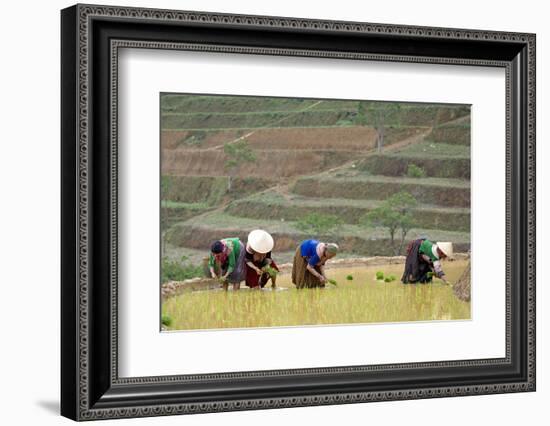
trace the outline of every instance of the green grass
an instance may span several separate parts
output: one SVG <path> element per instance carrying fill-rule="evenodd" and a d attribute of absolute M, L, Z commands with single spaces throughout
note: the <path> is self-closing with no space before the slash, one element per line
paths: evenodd
<path fill-rule="evenodd" d="M 271 128 L 272 126 L 283 127 L 288 127 L 307 126 L 316 127 L 324 125 L 335 125 L 339 120 L 348 119 L 353 115 L 353 111 L 339 110 L 334 110 L 306 111 L 299 110 L 287 112 L 276 112 L 272 111 L 260 113 L 238 113 L 216 114 L 212 113 L 190 114 L 163 114 L 161 117 L 161 129 L 176 129 L 217 128 L 225 128 L 234 126 L 240 128 Z"/>
<path fill-rule="evenodd" d="M 161 218 L 163 223 L 162 228 L 167 230 L 172 224 L 184 221 L 194 216 L 197 216 L 214 208 L 205 202 L 190 203 L 178 201 L 166 200 L 161 200 Z"/>
<path fill-rule="evenodd" d="M 398 177 L 378 175 L 367 175 L 351 172 L 348 175 L 340 174 L 334 177 L 323 178 L 319 179 L 317 176 L 301 178 L 300 180 L 314 179 L 317 180 L 331 180 L 343 182 L 349 181 L 371 183 L 386 183 L 409 184 L 413 184 L 416 186 L 436 186 L 460 188 L 470 188 L 470 181 L 462 179 L 444 178 L 428 177 L 420 179 L 403 176 L 404 177 Z"/>
<path fill-rule="evenodd" d="M 173 260 L 178 260 L 184 257 L 192 264 L 203 264 L 204 259 L 208 257 L 209 253 L 209 249 L 203 250 L 195 249 L 184 247 L 177 247 L 167 243 L 166 246 L 166 250 L 164 254 L 166 259 Z"/>
<path fill-rule="evenodd" d="M 382 202 L 379 200 L 363 200 L 340 198 L 319 198 L 307 197 L 295 194 L 290 194 L 286 197 L 275 191 L 267 191 L 234 201 L 237 205 L 242 202 L 253 202 L 265 204 L 269 206 L 277 205 L 281 205 L 287 208 L 293 206 L 298 206 L 308 208 L 326 207 L 327 205 L 344 208 L 349 208 L 353 207 L 357 208 L 370 209 L 378 207 Z M 417 210 L 425 211 L 435 210 L 451 214 L 454 213 L 469 214 L 470 209 L 466 208 L 449 208 L 433 205 L 428 205 L 425 204 L 417 206 Z"/>
<path fill-rule="evenodd" d="M 198 95 L 176 94 L 162 94 L 161 99 L 161 110 L 165 113 L 245 113 L 249 112 L 290 111 L 302 109 L 311 106 L 313 110 L 325 110 L 329 109 L 336 110 L 357 110 L 360 101 L 356 100 L 319 99 L 299 98 L 267 97 L 221 95 Z M 401 110 L 409 110 L 432 111 L 439 109 L 460 110 L 464 108 L 460 105 L 413 103 L 404 102 L 399 104 Z M 366 106 L 369 110 L 384 105 L 388 102 L 372 101 L 365 101 Z"/>
<path fill-rule="evenodd" d="M 160 129 L 164 132 L 172 132 L 193 131 L 208 132 L 231 131 L 239 130 L 245 132 L 254 130 L 258 130 L 259 127 L 250 127 L 228 126 L 226 127 L 196 127 L 192 128 L 186 127 L 169 127 L 167 128 L 163 127 Z M 323 129 L 348 127 L 358 127 L 350 121 L 347 121 L 347 124 L 341 124 L 347 120 L 340 121 L 333 124 L 317 125 L 298 125 L 286 126 L 276 125 L 265 127 L 269 129 L 286 129 L 290 128 L 297 129 L 308 129 L 312 128 L 319 129 Z M 418 129 L 422 130 L 427 129 L 431 126 L 419 125 L 403 125 L 393 126 L 388 130 L 394 130 Z M 388 137 L 385 138 L 386 146 L 388 143 Z M 364 126 L 368 128 L 373 126 Z"/>
<path fill-rule="evenodd" d="M 171 112 L 163 112 L 163 116 L 182 116 L 203 115 L 220 116 L 225 115 L 234 116 L 249 115 L 284 114 L 290 114 L 298 111 L 290 110 L 262 110 L 260 111 L 254 111 L 232 112 L 197 112 L 193 111 Z M 346 112 L 350 112 L 354 111 L 353 109 L 345 108 L 330 107 L 326 108 L 318 108 L 314 107 L 309 110 L 312 111 L 341 112 L 342 111 Z"/>
<path fill-rule="evenodd" d="M 162 315 L 170 317 L 172 322 L 168 329 L 177 330 L 292 326 L 334 324 L 375 323 L 410 321 L 470 319 L 470 303 L 461 301 L 454 296 L 451 286 L 444 285 L 438 280 L 428 285 L 404 285 L 396 281 L 386 283 L 376 282 L 375 269 L 379 267 L 363 267 L 335 269 L 327 271 L 328 278 L 336 281 L 338 285 L 330 285 L 323 289 L 309 289 L 297 290 L 293 288 L 283 291 L 258 291 L 246 289 L 226 292 L 215 290 L 187 292 L 169 299 L 162 304 Z M 445 265 L 448 278 L 454 282 L 465 268 L 465 261 Z M 288 274 L 280 275 L 277 283 L 285 288 L 292 286 Z M 384 270 L 400 277 L 402 265 L 388 265 Z M 345 280 L 352 271 L 354 280 Z"/>
<path fill-rule="evenodd" d="M 198 202 L 194 203 L 190 202 L 186 202 L 167 200 L 161 200 L 161 207 L 172 209 L 180 209 L 197 210 L 201 210 L 206 209 L 210 207 L 208 203 L 204 202 Z"/>
<path fill-rule="evenodd" d="M 206 113 L 217 113 L 233 112 L 231 113 L 262 111 L 266 112 L 273 111 L 289 111 L 298 110 L 314 104 L 318 100 L 311 99 L 279 98 L 228 96 L 190 95 L 176 94 L 165 94 L 161 96 L 161 111 L 164 113 L 185 112 Z"/>
<path fill-rule="evenodd" d="M 193 264 L 185 257 L 181 257 L 179 260 L 175 259 L 164 258 L 162 261 L 161 270 L 161 282 L 163 283 L 174 280 L 175 281 L 180 281 L 191 278 L 203 276 L 203 268 L 201 264 Z"/>
<path fill-rule="evenodd" d="M 426 171 L 421 167 L 414 164 L 409 164 L 407 170 L 407 175 L 408 177 L 417 178 L 422 178 L 426 177 Z"/>
<path fill-rule="evenodd" d="M 297 179 L 290 189 L 292 193 L 308 197 L 319 198 L 341 198 L 361 200 L 367 199 L 384 200 L 401 191 L 406 191 L 413 195 L 419 203 L 449 207 L 455 207 L 470 208 L 470 180 L 428 177 L 420 179 L 414 178 L 375 175 L 371 176 L 363 172 L 349 169 L 333 175 L 311 176 Z"/>
<path fill-rule="evenodd" d="M 410 157 L 412 158 L 417 157 L 438 159 L 439 158 L 470 158 L 470 146 L 468 145 L 448 144 L 436 142 L 429 142 L 425 141 L 409 145 L 403 148 L 386 154 L 392 156 Z"/>
<path fill-rule="evenodd" d="M 229 215 L 216 211 L 196 217 L 194 217 L 175 226 L 194 226 L 200 228 L 202 227 L 219 230 L 222 234 L 224 230 L 233 230 L 238 229 L 247 232 L 258 228 L 265 229 L 272 233 L 279 233 L 294 234 L 305 237 L 309 234 L 299 229 L 294 222 L 276 220 L 252 219 Z M 372 227 L 367 228 L 362 226 L 347 224 L 341 224 L 338 229 L 338 236 L 342 238 L 346 237 L 359 236 L 365 239 L 387 238 L 387 229 Z M 411 230 L 408 239 L 412 239 L 416 235 L 429 235 L 433 239 L 457 242 L 469 242 L 469 233 L 416 228 Z"/>
<path fill-rule="evenodd" d="M 378 200 L 330 199 L 312 198 L 296 195 L 285 197 L 274 191 L 253 195 L 249 197 L 234 201 L 226 207 L 225 212 L 231 215 L 250 218 L 292 221 L 297 221 L 313 213 L 329 215 L 337 215 L 342 222 L 350 224 L 358 224 L 363 216 L 368 212 L 380 206 L 382 201 Z M 414 210 L 413 215 L 418 226 L 459 231 L 467 231 L 470 227 L 470 210 L 466 208 L 450 208 L 420 204 Z"/>
<path fill-rule="evenodd" d="M 170 316 L 166 315 L 162 315 L 161 321 L 163 326 L 170 327 L 168 326 L 172 325 L 172 318 Z"/>
<path fill-rule="evenodd" d="M 163 129 L 218 129 L 231 127 L 238 128 L 252 128 L 278 126 L 287 127 L 310 126 L 316 127 L 328 125 L 337 126 L 357 125 L 356 121 L 360 102 L 352 100 L 329 100 L 265 97 L 162 94 L 161 99 L 161 120 Z M 436 123 L 439 111 L 450 118 L 464 113 L 464 106 L 452 105 L 398 103 L 399 109 L 386 115 L 385 126 L 417 125 L 431 126 Z M 364 118 L 368 124 L 374 124 L 377 111 L 381 108 L 387 108 L 388 102 L 368 101 L 360 101 L 366 106 Z"/>
<path fill-rule="evenodd" d="M 182 108 L 176 109 L 172 109 L 168 108 L 162 112 L 163 116 L 203 115 L 252 115 L 275 114 L 287 114 L 295 112 L 314 104 L 316 102 L 309 102 L 298 107 L 277 110 L 275 109 L 270 109 L 238 111 L 195 111 L 191 109 L 186 109 Z M 312 107 L 308 111 L 349 112 L 353 112 L 357 111 L 357 102 L 351 101 L 324 101 L 319 104 Z M 400 107 L 404 110 L 408 110 L 435 111 L 440 107 L 419 108 L 418 106 L 408 106 L 406 107 Z M 456 127 L 469 127 L 466 123 Z M 452 127 L 444 124 L 437 127 Z"/>
<path fill-rule="evenodd" d="M 198 209 L 202 206 L 211 207 L 221 204 L 224 199 L 228 198 L 232 199 L 245 196 L 256 191 L 261 191 L 273 186 L 276 181 L 264 178 L 246 177 L 238 177 L 233 179 L 232 187 L 232 191 L 228 192 L 227 188 L 228 176 L 181 176 L 163 175 L 162 178 L 166 183 L 166 188 L 162 188 L 162 197 L 165 201 L 166 207 L 181 208 L 185 207 Z"/>
<path fill-rule="evenodd" d="M 395 254 L 395 246 L 392 250 L 388 230 L 380 227 L 370 227 L 359 225 L 343 224 L 325 235 L 317 235 L 304 232 L 297 228 L 295 222 L 275 220 L 242 218 L 228 215 L 217 212 L 210 212 L 175 224 L 169 229 L 166 235 L 168 244 L 173 247 L 186 247 L 202 250 L 207 253 L 210 242 L 223 237 L 238 237 L 245 241 L 249 232 L 254 229 L 260 228 L 266 230 L 272 234 L 277 244 L 276 251 L 289 252 L 295 250 L 298 244 L 305 239 L 314 237 L 326 241 L 332 241 L 338 243 L 343 253 L 348 253 L 356 256 L 386 256 Z M 410 230 L 407 235 L 400 254 L 404 254 L 406 243 L 421 236 L 430 238 L 435 241 L 452 241 L 455 245 L 455 251 L 464 252 L 470 249 L 470 233 L 462 231 L 447 231 L 439 229 L 427 229 L 418 227 Z"/>

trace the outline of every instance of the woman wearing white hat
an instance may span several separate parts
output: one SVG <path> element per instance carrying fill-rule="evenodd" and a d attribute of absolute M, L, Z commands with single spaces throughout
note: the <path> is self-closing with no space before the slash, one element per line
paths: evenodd
<path fill-rule="evenodd" d="M 246 252 L 245 256 L 247 269 L 245 282 L 248 287 L 253 288 L 263 288 L 271 278 L 272 288 L 276 288 L 276 273 L 268 273 L 267 269 L 274 271 L 279 271 L 278 267 L 271 257 L 271 252 L 274 246 L 274 241 L 271 235 L 267 232 L 260 229 L 249 232 L 246 248 Z"/>
<path fill-rule="evenodd" d="M 445 283 L 449 284 L 441 265 L 441 260 L 447 258 L 452 258 L 453 254 L 453 247 L 451 242 L 440 242 L 434 243 L 427 239 L 423 238 L 412 241 L 407 250 L 407 256 L 405 264 L 405 269 L 401 281 L 406 284 L 409 283 L 427 283 L 432 281 L 432 275 L 434 275 Z"/>

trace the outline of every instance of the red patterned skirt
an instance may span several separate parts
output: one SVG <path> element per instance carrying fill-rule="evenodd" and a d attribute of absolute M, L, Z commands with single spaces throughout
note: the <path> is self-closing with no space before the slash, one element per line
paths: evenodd
<path fill-rule="evenodd" d="M 264 272 L 259 276 L 255 270 L 247 265 L 246 266 L 246 278 L 245 285 L 251 288 L 257 288 L 259 285 L 262 289 L 265 286 L 271 277 L 267 272 Z M 254 262 L 254 265 L 261 269 L 265 265 L 263 260 L 262 262 Z M 272 259 L 270 266 L 274 269 L 278 271 L 279 270 L 275 262 Z"/>

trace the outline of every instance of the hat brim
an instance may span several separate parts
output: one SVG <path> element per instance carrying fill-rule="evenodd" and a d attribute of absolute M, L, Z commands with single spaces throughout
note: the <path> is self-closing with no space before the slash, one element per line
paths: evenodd
<path fill-rule="evenodd" d="M 265 231 L 261 230 L 254 230 L 249 234 L 248 239 L 248 243 L 251 248 L 258 253 L 264 254 L 269 252 L 273 249 L 274 245 L 274 241 L 271 235 Z"/>

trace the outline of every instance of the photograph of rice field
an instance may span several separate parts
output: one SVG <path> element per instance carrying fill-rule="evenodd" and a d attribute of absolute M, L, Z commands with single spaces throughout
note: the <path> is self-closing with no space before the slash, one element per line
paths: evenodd
<path fill-rule="evenodd" d="M 160 327 L 162 331 L 295 326 L 470 319 L 470 109 L 468 105 L 162 93 L 160 97 L 161 128 L 160 203 L 161 300 Z"/>

